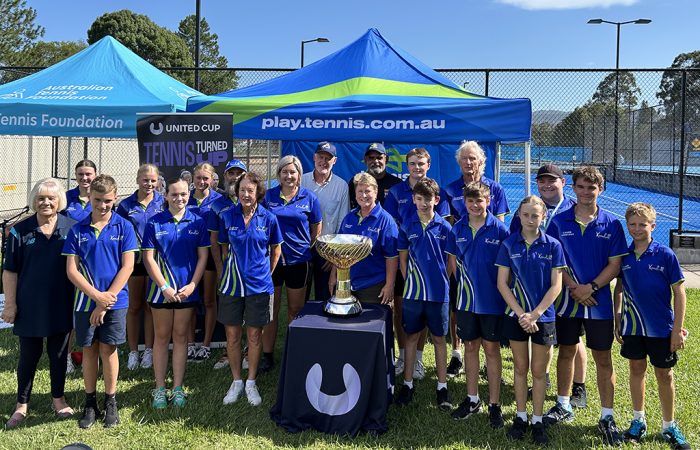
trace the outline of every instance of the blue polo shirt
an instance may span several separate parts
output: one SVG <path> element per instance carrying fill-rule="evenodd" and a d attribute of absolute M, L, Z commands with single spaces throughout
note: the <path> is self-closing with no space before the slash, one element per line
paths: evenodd
<path fill-rule="evenodd" d="M 463 190 L 465 186 L 464 179 L 461 177 L 446 186 L 445 190 L 447 194 L 450 208 L 451 215 L 457 220 L 468 215 L 463 196 Z M 490 203 L 487 209 L 495 216 L 507 214 L 510 212 L 507 202 L 505 191 L 499 183 L 482 175 L 480 182 L 490 188 Z"/>
<path fill-rule="evenodd" d="M 218 232 L 219 228 L 220 216 L 222 212 L 237 203 L 237 198 L 235 203 L 231 197 L 222 195 L 221 197 L 214 201 L 211 205 L 208 213 L 206 216 L 206 221 L 207 227 L 210 232 Z"/>
<path fill-rule="evenodd" d="M 671 249 L 653 240 L 645 252 L 637 257 L 634 250 L 634 243 L 629 247 L 628 252 L 622 259 L 621 274 L 623 286 L 623 302 L 622 307 L 621 334 L 663 338 L 669 337 L 673 328 L 674 314 L 672 303 L 672 293 L 671 286 L 684 280 L 683 274 L 677 258 Z"/>
<path fill-rule="evenodd" d="M 408 179 L 391 187 L 386 196 L 383 207 L 396 221 L 400 225 L 403 219 L 407 216 L 417 211 L 412 198 L 413 191 Z M 450 216 L 450 211 L 448 197 L 447 193 L 440 187 L 440 201 L 435 207 L 435 213 L 444 218 Z"/>
<path fill-rule="evenodd" d="M 577 284 L 588 284 L 607 266 L 610 258 L 623 256 L 628 252 L 624 233 L 621 223 L 611 214 L 599 207 L 597 217 L 585 226 L 576 220 L 574 207 L 557 215 L 552 220 L 547 230 L 548 234 L 559 240 L 564 250 L 568 273 Z M 568 289 L 564 289 L 557 303 L 557 315 L 564 317 L 572 317 L 601 320 L 613 320 L 612 294 L 609 285 L 601 286 L 599 291 L 593 295 L 598 304 L 592 307 L 584 306 L 570 297 Z"/>
<path fill-rule="evenodd" d="M 176 291 L 191 282 L 198 262 L 198 249 L 210 247 L 209 233 L 204 220 L 190 211 L 186 211 L 181 219 L 177 222 L 169 210 L 165 210 L 148 221 L 142 244 L 142 250 L 154 250 L 156 261 L 167 283 Z M 156 283 L 149 276 L 146 300 L 151 303 L 165 303 L 165 298 Z M 192 294 L 187 298 L 186 302 L 199 302 L 199 289 L 195 288 Z"/>
<path fill-rule="evenodd" d="M 548 212 L 546 221 L 542 223 L 542 229 L 546 232 L 553 217 L 572 208 L 576 205 L 575 201 L 565 195 L 564 195 L 560 203 L 556 205 L 550 205 L 545 203 Z M 519 233 L 522 229 L 522 225 L 518 214 L 515 214 L 512 219 L 510 226 L 510 234 Z"/>
<path fill-rule="evenodd" d="M 59 213 L 76 221 L 80 221 L 91 214 L 92 209 L 89 201 L 83 203 L 80 199 L 80 191 L 78 187 L 66 191 L 67 207 Z"/>
<path fill-rule="evenodd" d="M 213 203 L 220 198 L 224 196 L 213 189 L 209 189 L 209 195 L 201 200 L 201 204 L 194 196 L 195 190 L 191 190 L 189 198 L 187 205 L 187 209 L 207 220 L 208 213 Z"/>
<path fill-rule="evenodd" d="M 495 265 L 511 268 L 511 289 L 517 301 L 525 312 L 533 311 L 540 303 L 551 286 L 551 270 L 559 268 L 566 268 L 566 263 L 561 244 L 555 239 L 543 233 L 529 246 L 522 235 L 518 234 L 512 234 L 504 240 L 499 250 Z M 555 322 L 555 308 L 553 303 L 538 320 L 542 322 Z M 505 313 L 515 318 L 515 312 L 508 306 Z"/>
<path fill-rule="evenodd" d="M 350 267 L 351 290 L 360 290 L 386 281 L 386 258 L 394 258 L 398 256 L 397 246 L 398 234 L 398 228 L 393 218 L 378 203 L 364 219 L 360 215 L 360 207 L 356 208 L 350 211 L 342 221 L 339 230 L 339 234 L 355 234 L 369 237 L 373 242 L 371 254 Z"/>
<path fill-rule="evenodd" d="M 469 216 L 465 216 L 453 226 L 447 242 L 447 253 L 456 256 L 458 289 L 456 303 L 457 310 L 472 312 L 478 314 L 487 314 L 500 315 L 504 313 L 506 305 L 497 288 L 497 268 L 494 264 L 502 241 L 509 235 L 506 225 L 489 212 L 483 225 L 476 232 L 469 224 Z"/>
<path fill-rule="evenodd" d="M 310 225 L 322 222 L 322 215 L 318 197 L 312 192 L 301 186 L 295 197 L 288 201 L 281 197 L 281 187 L 277 186 L 267 191 L 264 201 L 263 206 L 277 217 L 279 223 L 279 227 L 284 239 L 282 246 L 282 253 L 280 261 L 281 265 L 291 265 L 306 262 L 311 259 L 311 246 Z"/>
<path fill-rule="evenodd" d="M 424 229 L 415 210 L 411 215 L 407 216 L 400 226 L 399 233 L 398 247 L 399 251 L 408 251 L 408 259 L 405 284 L 403 296 L 404 300 L 415 300 L 435 302 L 449 302 L 449 280 L 447 274 L 447 256 L 446 252 L 448 237 L 452 228 L 447 221 L 436 213 L 433 219 Z"/>
<path fill-rule="evenodd" d="M 139 245 L 143 240 L 144 234 L 148 220 L 157 214 L 163 211 L 165 200 L 163 196 L 158 192 L 154 192 L 153 198 L 149 204 L 145 206 L 138 201 L 138 190 L 131 195 L 123 199 L 119 204 L 116 211 L 120 216 L 128 220 L 132 223 Z"/>
<path fill-rule="evenodd" d="M 229 252 L 227 258 L 224 262 L 224 270 L 219 285 L 219 292 L 224 295 L 236 297 L 243 297 L 263 293 L 274 294 L 271 272 L 269 246 L 282 244 L 283 238 L 276 217 L 262 206 L 258 205 L 248 225 L 245 224 L 240 203 L 235 206 L 224 211 L 222 215 L 218 237 L 219 244 L 229 244 Z"/>
<path fill-rule="evenodd" d="M 74 255 L 79 257 L 78 266 L 81 273 L 91 285 L 101 292 L 107 291 L 121 267 L 122 253 L 138 251 L 138 245 L 134 229 L 130 222 L 113 212 L 108 222 L 99 234 L 91 224 L 91 216 L 86 217 L 72 227 L 66 239 L 63 249 L 63 255 Z M 89 312 L 95 309 L 96 303 L 76 287 L 74 299 L 74 311 Z M 126 283 L 117 296 L 117 302 L 110 308 L 114 310 L 128 308 L 128 287 Z"/>

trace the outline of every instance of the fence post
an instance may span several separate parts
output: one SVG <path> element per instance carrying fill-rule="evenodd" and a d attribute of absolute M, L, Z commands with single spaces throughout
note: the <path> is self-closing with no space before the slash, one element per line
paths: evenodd
<path fill-rule="evenodd" d="M 272 171 L 271 170 L 271 144 L 270 140 L 267 140 L 267 178 L 268 186 L 270 186 L 271 176 Z"/>
<path fill-rule="evenodd" d="M 671 138 L 672 146 L 672 174 L 676 174 L 676 160 L 675 156 L 676 142 L 676 120 L 675 122 L 676 106 L 674 102 L 673 106 L 672 121 L 672 140 Z"/>
<path fill-rule="evenodd" d="M 649 139 L 650 137 L 649 146 L 649 171 L 651 172 L 653 171 L 652 167 L 653 153 L 652 154 L 653 146 L 653 115 L 654 113 L 652 108 L 650 111 L 650 128 Z"/>
<path fill-rule="evenodd" d="M 682 70 L 681 89 L 681 125 L 680 144 L 679 167 L 679 200 L 678 223 L 678 232 L 681 233 L 683 228 L 683 208 L 684 186 L 684 175 L 685 169 L 684 165 L 685 161 L 686 131 L 685 115 L 686 107 L 686 81 L 687 70 Z"/>
<path fill-rule="evenodd" d="M 531 182 L 530 178 L 531 168 L 531 142 L 529 141 L 525 143 L 525 165 L 524 169 L 525 173 L 525 196 L 529 196 L 531 193 L 531 188 L 530 184 Z"/>
<path fill-rule="evenodd" d="M 485 91 L 484 95 L 487 96 L 489 96 L 489 88 L 490 76 L 490 72 L 491 71 L 487 70 L 485 72 Z"/>
<path fill-rule="evenodd" d="M 496 158 L 495 162 L 494 179 L 495 181 L 500 182 L 501 162 L 501 144 L 500 142 L 496 142 L 495 146 Z"/>

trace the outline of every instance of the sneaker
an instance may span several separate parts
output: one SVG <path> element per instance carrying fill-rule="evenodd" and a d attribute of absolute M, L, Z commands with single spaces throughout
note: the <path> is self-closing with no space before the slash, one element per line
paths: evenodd
<path fill-rule="evenodd" d="M 274 360 L 272 356 L 267 356 L 263 355 L 261 358 L 259 366 L 257 372 L 259 374 L 263 374 L 271 371 L 274 367 Z"/>
<path fill-rule="evenodd" d="M 466 419 L 471 416 L 479 412 L 482 404 L 481 399 L 476 402 L 471 402 L 468 396 L 464 401 L 460 403 L 456 410 L 451 413 L 452 418 L 456 420 Z"/>
<path fill-rule="evenodd" d="M 540 445 L 544 445 L 548 444 L 549 440 L 546 432 L 545 427 L 543 422 L 538 422 L 531 425 L 531 432 L 532 438 L 535 443 Z"/>
<path fill-rule="evenodd" d="M 446 387 L 436 391 L 437 401 L 438 408 L 444 411 L 450 411 L 453 407 L 451 403 L 449 393 Z"/>
<path fill-rule="evenodd" d="M 447 376 L 451 378 L 455 377 L 463 373 L 463 364 L 461 360 L 456 356 L 452 356 L 449 363 L 447 367 Z"/>
<path fill-rule="evenodd" d="M 161 387 L 153 390 L 152 393 L 153 398 L 152 403 L 152 407 L 155 409 L 165 409 L 167 406 L 167 396 L 166 392 L 165 387 Z"/>
<path fill-rule="evenodd" d="M 409 388 L 407 385 L 403 384 L 396 397 L 395 402 L 397 406 L 405 406 L 412 402 L 414 393 L 416 388 Z"/>
<path fill-rule="evenodd" d="M 187 362 L 191 362 L 195 361 L 195 358 L 197 351 L 195 344 L 188 344 L 187 349 Z"/>
<path fill-rule="evenodd" d="M 141 360 L 140 367 L 144 369 L 148 369 L 152 368 L 153 362 L 153 349 L 151 348 L 146 348 L 142 355 Z"/>
<path fill-rule="evenodd" d="M 89 428 L 95 424 L 97 419 L 102 415 L 97 407 L 95 400 L 91 402 L 86 402 L 86 404 L 83 411 L 83 415 L 79 421 L 79 427 L 83 429 Z"/>
<path fill-rule="evenodd" d="M 564 408 L 558 401 L 545 415 L 543 418 L 543 422 L 545 426 L 551 426 L 563 422 L 570 422 L 574 420 L 574 414 L 570 406 L 568 409 Z"/>
<path fill-rule="evenodd" d="M 227 355 L 224 355 L 214 364 L 213 369 L 218 370 L 229 366 L 229 361 Z"/>
<path fill-rule="evenodd" d="M 504 420 L 502 414 L 501 406 L 498 404 L 490 404 L 488 407 L 489 422 L 491 427 L 495 429 L 503 428 L 504 424 Z"/>
<path fill-rule="evenodd" d="M 223 405 L 229 405 L 235 403 L 240 397 L 242 393 L 244 388 L 244 382 L 236 383 L 235 381 L 231 383 L 230 387 L 225 396 L 223 400 Z"/>
<path fill-rule="evenodd" d="M 109 428 L 113 427 L 120 423 L 117 403 L 115 396 L 110 398 L 105 398 L 104 407 L 105 411 L 104 418 L 104 427 Z"/>
<path fill-rule="evenodd" d="M 186 404 L 186 394 L 180 385 L 173 389 L 171 396 L 171 401 L 174 407 L 183 408 Z"/>
<path fill-rule="evenodd" d="M 576 408 L 587 408 L 587 394 L 585 385 L 580 385 L 574 384 L 572 388 L 572 394 L 571 392 L 570 402 L 572 406 Z"/>
<path fill-rule="evenodd" d="M 611 446 L 618 446 L 622 444 L 624 440 L 622 435 L 616 425 L 615 421 L 611 415 L 607 415 L 600 419 L 598 423 L 598 428 L 603 438 L 604 443 Z"/>
<path fill-rule="evenodd" d="M 140 356 L 138 351 L 130 351 L 128 355 L 127 369 L 130 370 L 134 370 L 138 368 L 139 366 L 139 360 Z"/>
<path fill-rule="evenodd" d="M 630 423 L 630 427 L 622 434 L 625 440 L 632 443 L 639 444 L 644 436 L 645 436 L 647 431 L 647 427 L 646 423 L 644 419 L 635 419 Z"/>
<path fill-rule="evenodd" d="M 522 440 L 527 431 L 527 426 L 528 426 L 527 422 L 516 416 L 511 426 L 507 432 L 507 436 L 511 439 L 516 440 Z"/>
<path fill-rule="evenodd" d="M 421 380 L 424 378 L 425 374 L 425 369 L 422 361 L 420 360 L 416 360 L 414 367 L 413 375 L 413 379 L 416 380 Z"/>
<path fill-rule="evenodd" d="M 75 367 L 73 363 L 71 352 L 68 352 L 67 361 L 66 374 L 70 374 L 74 372 L 75 371 Z"/>
<path fill-rule="evenodd" d="M 395 360 L 395 375 L 397 376 L 403 373 L 405 364 L 404 365 L 404 360 L 401 358 L 399 358 Z"/>
<path fill-rule="evenodd" d="M 691 449 L 691 447 L 675 422 L 672 425 L 661 433 L 661 437 L 668 442 L 675 449 L 680 450 Z"/>
<path fill-rule="evenodd" d="M 209 347 L 204 346 L 200 346 L 196 351 L 193 361 L 199 363 L 199 362 L 203 362 L 209 359 L 211 355 L 211 351 Z"/>
<path fill-rule="evenodd" d="M 260 405 L 262 401 L 261 397 L 258 391 L 256 383 L 251 385 L 247 386 L 246 385 L 245 390 L 246 394 L 249 404 L 256 406 Z"/>

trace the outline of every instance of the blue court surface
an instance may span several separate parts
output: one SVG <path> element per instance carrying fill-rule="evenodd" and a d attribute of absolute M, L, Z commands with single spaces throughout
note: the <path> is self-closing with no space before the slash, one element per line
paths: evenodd
<path fill-rule="evenodd" d="M 656 192 L 641 188 L 607 182 L 605 190 L 599 198 L 599 205 L 619 218 L 623 224 L 628 242 L 632 241 L 626 229 L 624 214 L 628 205 L 634 202 L 641 201 L 652 204 L 657 212 L 657 226 L 652 236 L 664 245 L 669 245 L 669 234 L 671 229 L 678 229 L 678 213 L 679 197 Z M 506 223 L 510 223 L 518 205 L 524 196 L 524 173 L 501 173 L 500 181 L 506 192 L 508 203 L 512 213 L 506 217 Z M 700 230 L 700 201 L 685 198 L 683 204 L 683 230 Z M 575 195 L 571 188 L 571 176 L 566 176 L 565 194 L 575 200 Z M 531 193 L 537 195 L 537 188 L 534 175 L 531 176 Z"/>

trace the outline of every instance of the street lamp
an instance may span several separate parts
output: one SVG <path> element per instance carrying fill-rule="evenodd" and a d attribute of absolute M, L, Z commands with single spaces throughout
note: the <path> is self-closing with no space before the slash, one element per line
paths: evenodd
<path fill-rule="evenodd" d="M 591 19 L 586 23 L 591 24 L 608 24 L 615 25 L 617 29 L 616 52 L 615 93 L 615 105 L 614 128 L 614 141 L 613 170 L 613 181 L 616 181 L 616 175 L 618 159 L 618 132 L 619 120 L 618 115 L 619 93 L 619 67 L 620 45 L 620 29 L 622 25 L 631 24 L 638 24 L 642 25 L 651 23 L 652 19 L 638 19 L 621 22 L 615 22 L 598 18 L 596 19 Z"/>
<path fill-rule="evenodd" d="M 322 37 L 321 37 L 309 40 L 302 40 L 301 43 L 301 67 L 304 67 L 304 48 L 305 44 L 313 42 L 326 43 L 330 42 L 330 40 L 326 38 Z"/>

